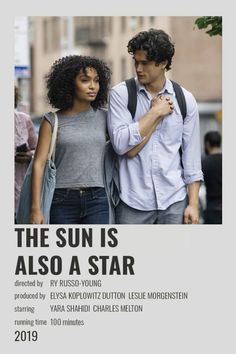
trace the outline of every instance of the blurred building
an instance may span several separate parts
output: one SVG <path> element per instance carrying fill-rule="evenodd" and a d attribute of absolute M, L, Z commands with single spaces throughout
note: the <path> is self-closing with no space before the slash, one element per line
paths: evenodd
<path fill-rule="evenodd" d="M 221 36 L 210 37 L 204 31 L 193 27 L 196 17 L 184 16 L 172 17 L 138 16 L 130 16 L 112 17 L 108 16 L 82 17 L 29 17 L 31 70 L 30 91 L 30 106 L 32 114 L 37 116 L 50 109 L 46 101 L 45 76 L 52 64 L 58 58 L 70 54 L 94 55 L 106 61 L 112 70 L 112 85 L 132 76 L 134 72 L 132 57 L 127 52 L 127 43 L 137 32 L 151 28 L 161 28 L 169 34 L 174 42 L 176 51 L 173 61 L 172 70 L 167 73 L 168 77 L 173 79 L 192 92 L 198 101 L 201 120 L 201 131 L 202 137 L 208 129 L 216 129 L 221 130 L 222 79 L 222 40 Z"/>

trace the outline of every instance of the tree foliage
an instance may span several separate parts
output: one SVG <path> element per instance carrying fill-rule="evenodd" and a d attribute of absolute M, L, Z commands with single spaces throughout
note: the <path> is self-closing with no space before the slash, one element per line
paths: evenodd
<path fill-rule="evenodd" d="M 212 16 L 204 16 L 196 19 L 195 24 L 200 29 L 209 29 L 205 32 L 211 36 L 219 35 L 222 36 L 222 17 Z"/>

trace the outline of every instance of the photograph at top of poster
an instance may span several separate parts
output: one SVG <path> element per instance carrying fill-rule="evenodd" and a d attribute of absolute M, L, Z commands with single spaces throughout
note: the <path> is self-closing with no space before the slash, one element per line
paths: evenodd
<path fill-rule="evenodd" d="M 69 225 L 94 224 L 222 224 L 222 17 L 166 16 L 52 16 L 15 16 L 15 80 L 14 84 L 15 100 L 15 205 L 14 216 L 15 224 L 64 224 Z"/>

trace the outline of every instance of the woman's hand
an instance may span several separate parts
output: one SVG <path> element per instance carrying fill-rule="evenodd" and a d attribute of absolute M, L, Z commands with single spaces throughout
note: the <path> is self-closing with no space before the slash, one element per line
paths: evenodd
<path fill-rule="evenodd" d="M 30 224 L 44 224 L 44 217 L 40 209 L 36 209 L 34 210 L 35 209 L 31 210 L 30 219 Z"/>
<path fill-rule="evenodd" d="M 160 95 L 153 98 L 151 102 L 151 109 L 156 111 L 156 112 L 159 117 L 163 117 L 173 112 L 174 107 L 173 102 L 170 98 L 169 96 Z"/>

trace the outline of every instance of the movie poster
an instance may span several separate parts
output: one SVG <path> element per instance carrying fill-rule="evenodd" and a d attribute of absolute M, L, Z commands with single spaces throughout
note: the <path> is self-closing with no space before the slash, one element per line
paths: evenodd
<path fill-rule="evenodd" d="M 233 353 L 233 326 L 231 321 L 234 305 L 233 296 L 235 260 L 233 252 L 233 203 L 235 194 L 233 180 L 234 168 L 230 164 L 234 161 L 233 134 L 235 123 L 231 109 L 233 105 L 232 87 L 229 67 L 234 66 L 229 37 L 233 23 L 232 16 L 219 7 L 201 2 L 197 4 L 158 4 L 152 1 L 147 4 L 78 3 L 71 1 L 64 3 L 23 1 L 9 8 L 2 17 L 1 34 L 3 48 L 1 57 L 2 69 L 1 91 L 3 97 L 2 162 L 1 183 L 3 191 L 2 220 L 1 290 L 2 302 L 2 351 L 14 354 L 51 352 L 59 354 L 69 350 L 90 353 L 161 353 L 165 354 L 214 353 Z M 158 26 L 170 34 L 175 43 L 176 51 L 169 77 L 190 88 L 199 103 L 201 152 L 204 156 L 203 137 L 208 130 L 217 130 L 222 135 L 223 165 L 223 223 L 216 225 L 204 225 L 205 189 L 201 188 L 200 219 L 199 225 L 101 225 L 17 225 L 14 221 L 14 123 L 10 118 L 13 114 L 13 83 L 21 84 L 21 109 L 33 115 L 35 130 L 39 128 L 39 116 L 50 108 L 45 103 L 43 78 L 56 58 L 72 54 L 101 56 L 112 69 L 112 86 L 135 74 L 132 57 L 127 52 L 127 43 L 133 34 Z M 199 13 L 223 16 L 224 47 L 222 47 L 223 36 L 209 36 L 204 29 L 198 29 L 194 23 Z"/>

